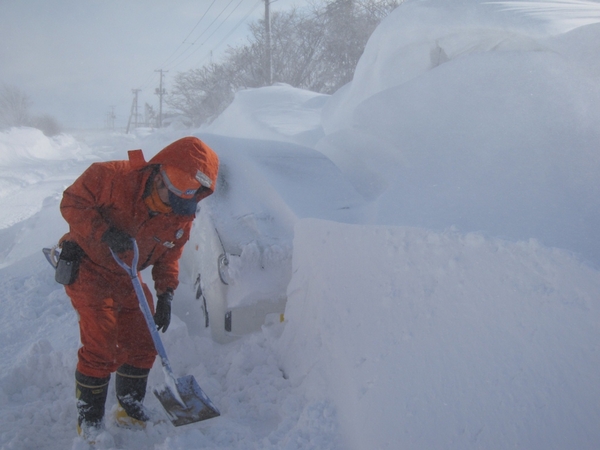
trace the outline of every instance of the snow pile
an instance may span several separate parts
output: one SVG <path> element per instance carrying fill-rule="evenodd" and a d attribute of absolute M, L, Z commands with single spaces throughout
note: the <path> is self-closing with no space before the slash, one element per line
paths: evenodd
<path fill-rule="evenodd" d="M 294 88 L 285 84 L 277 84 L 271 87 L 255 89 L 248 89 L 237 92 L 233 103 L 210 125 L 205 130 L 206 132 L 233 137 L 274 140 L 312 146 L 316 140 L 322 136 L 321 123 L 321 110 L 329 96 Z"/>
<path fill-rule="evenodd" d="M 91 149 L 68 135 L 60 135 L 50 138 L 45 136 L 41 131 L 30 128 L 13 128 L 5 132 L 0 132 L 0 211 L 4 211 L 0 216 L 0 267 L 13 263 L 52 243 L 51 239 L 55 239 L 66 231 L 66 224 L 62 221 L 58 208 L 62 192 L 82 170 L 98 157 L 91 154 Z"/>
<path fill-rule="evenodd" d="M 13 128 L 4 132 L 0 132 L 0 167 L 7 168 L 5 167 L 21 166 L 29 164 L 34 165 L 39 164 L 40 160 L 47 162 L 54 161 L 61 161 L 80 160 L 84 159 L 88 156 L 90 149 L 80 145 L 72 136 L 63 134 L 52 137 L 45 136 L 40 130 L 30 128 L 23 127 L 19 128 Z"/>
<path fill-rule="evenodd" d="M 2 303 L 0 338 L 3 344 L 0 348 L 0 447 L 8 449 L 68 448 L 72 440 L 72 419 L 76 413 L 73 401 L 73 376 L 79 338 L 76 315 L 61 286 L 54 282 L 52 273 L 38 248 L 37 255 L 26 258 L 0 270 L 0 287 Z M 28 238 L 35 238 L 34 234 L 27 234 Z"/>
<path fill-rule="evenodd" d="M 509 448 L 593 448 L 600 440 L 598 427 L 600 390 L 597 381 L 600 365 L 597 353 L 598 338 L 600 273 L 584 266 L 566 252 L 544 248 L 534 241 L 514 243 L 486 239 L 478 234 L 436 233 L 410 228 L 369 227 L 306 219 L 297 223 L 294 241 L 293 277 L 288 289 L 287 323 L 280 344 L 284 367 L 293 384 L 303 385 L 314 396 L 332 399 L 339 416 L 344 449 Z"/>
<path fill-rule="evenodd" d="M 598 185 L 599 99 L 598 25 L 593 25 L 556 36 L 547 35 L 546 24 L 476 1 L 408 0 L 379 27 L 368 46 L 353 82 L 330 98 L 282 86 L 244 91 L 211 128 L 196 133 L 218 152 L 222 163 L 217 193 L 203 203 L 182 263 L 182 282 L 175 295 L 172 324 L 163 338 L 177 376 L 192 374 L 223 413 L 219 419 L 177 428 L 163 422 L 138 432 L 117 429 L 111 421 L 97 449 L 355 449 L 596 448 L 600 442 L 599 331 L 600 272 L 580 261 L 600 262 Z M 125 159 L 127 149 L 143 148 L 147 159 L 185 132 L 173 129 L 138 136 L 85 134 L 48 139 L 30 128 L 0 133 L 0 339 L 0 447 L 8 449 L 86 448 L 75 436 L 74 372 L 78 342 L 77 318 L 62 287 L 56 284 L 39 248 L 55 243 L 67 228 L 58 211 L 60 193 L 94 160 Z M 214 223 L 222 233 L 212 259 L 225 249 L 232 257 L 229 276 L 259 294 L 286 291 L 288 300 L 284 324 L 271 317 L 260 331 L 224 345 L 214 343 L 204 325 L 200 302 L 195 297 L 200 223 Z M 159 362 L 150 374 L 150 387 L 164 382 Z M 241 288 L 231 300 L 245 306 L 254 300 Z M 116 405 L 112 383 L 107 405 L 109 418 Z M 157 400 L 149 394 L 146 405 L 160 412 Z"/>
<path fill-rule="evenodd" d="M 511 239 L 537 238 L 546 245 L 567 248 L 600 263 L 600 243 L 596 232 L 600 227 L 599 157 L 600 127 L 600 89 L 596 54 L 600 40 L 600 24 L 552 37 L 542 34 L 544 26 L 491 5 L 472 1 L 448 2 L 437 0 L 405 2 L 375 31 L 359 64 L 353 82 L 333 96 L 322 113 L 325 136 L 316 146 L 345 172 L 362 195 L 376 206 L 372 223 L 410 225 L 442 230 L 453 225 L 464 232 L 475 231 Z"/>

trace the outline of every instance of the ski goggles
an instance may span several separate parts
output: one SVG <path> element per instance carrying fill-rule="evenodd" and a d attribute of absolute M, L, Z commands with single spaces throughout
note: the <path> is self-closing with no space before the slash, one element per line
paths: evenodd
<path fill-rule="evenodd" d="M 197 179 L 192 177 L 187 173 L 172 166 L 163 166 L 160 172 L 164 183 L 168 190 L 169 202 L 174 213 L 182 215 L 193 215 L 196 211 L 198 200 L 198 195 L 202 190 L 207 189 Z"/>

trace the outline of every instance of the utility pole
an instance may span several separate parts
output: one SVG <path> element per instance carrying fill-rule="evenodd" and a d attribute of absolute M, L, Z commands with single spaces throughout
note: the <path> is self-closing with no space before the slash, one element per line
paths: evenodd
<path fill-rule="evenodd" d="M 155 72 L 159 72 L 160 73 L 160 77 L 159 88 L 155 88 L 155 94 L 159 96 L 159 110 L 157 127 L 162 129 L 162 121 L 163 117 L 162 110 L 163 101 L 163 97 L 166 93 L 166 91 L 163 87 L 163 75 L 168 72 L 161 69 L 159 70 L 155 70 Z"/>
<path fill-rule="evenodd" d="M 116 116 L 115 113 L 115 105 L 110 105 L 111 111 L 107 114 L 107 118 L 106 127 L 107 129 L 114 130 L 114 125 Z"/>
<path fill-rule="evenodd" d="M 156 116 L 152 107 L 152 106 L 147 103 L 145 103 L 144 116 L 144 126 L 149 127 L 154 127 L 156 124 Z"/>
<path fill-rule="evenodd" d="M 130 128 L 133 117 L 134 124 L 134 128 L 138 128 L 138 93 L 142 90 L 140 89 L 132 89 L 132 93 L 134 94 L 134 98 L 132 104 L 129 118 L 127 126 L 126 132 L 128 135 Z"/>
<path fill-rule="evenodd" d="M 271 39 L 270 14 L 270 6 L 271 0 L 264 0 L 265 4 L 265 22 L 266 44 L 266 65 L 265 70 L 267 78 L 267 83 L 269 86 L 273 84 L 272 67 L 272 62 Z"/>

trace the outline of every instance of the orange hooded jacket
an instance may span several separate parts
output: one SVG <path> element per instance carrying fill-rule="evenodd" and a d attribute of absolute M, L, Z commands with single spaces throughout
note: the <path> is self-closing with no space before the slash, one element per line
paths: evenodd
<path fill-rule="evenodd" d="M 194 215 L 186 216 L 173 213 L 151 215 L 144 200 L 158 166 L 163 164 L 174 166 L 194 176 L 202 175 L 204 183 L 209 185 L 197 198 L 197 202 L 214 192 L 218 173 L 219 161 L 215 152 L 196 137 L 187 137 L 176 141 L 164 148 L 147 163 L 144 158 L 141 150 L 129 151 L 129 161 L 113 161 L 92 164 L 64 193 L 60 209 L 71 230 L 60 240 L 74 240 L 83 250 L 89 261 L 95 265 L 95 270 L 111 275 L 124 275 L 124 271 L 114 261 L 107 245 L 100 240 L 109 227 L 115 227 L 134 237 L 137 241 L 140 253 L 138 271 L 153 265 L 152 274 L 157 292 L 163 292 L 168 288 L 176 289 L 178 285 L 179 260 L 185 243 L 188 239 Z"/>

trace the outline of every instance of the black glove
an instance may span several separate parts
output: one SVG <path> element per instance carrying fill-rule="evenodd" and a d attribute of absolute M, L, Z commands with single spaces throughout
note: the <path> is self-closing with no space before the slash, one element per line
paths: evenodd
<path fill-rule="evenodd" d="M 157 296 L 156 311 L 154 317 L 154 321 L 159 331 L 165 332 L 169 326 L 171 318 L 171 303 L 173 299 L 173 290 L 168 287 L 167 291 Z"/>
<path fill-rule="evenodd" d="M 110 227 L 102 236 L 101 240 L 109 246 L 114 252 L 118 254 L 133 249 L 133 244 L 131 238 L 131 236 L 127 233 L 114 227 Z"/>

